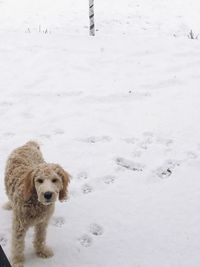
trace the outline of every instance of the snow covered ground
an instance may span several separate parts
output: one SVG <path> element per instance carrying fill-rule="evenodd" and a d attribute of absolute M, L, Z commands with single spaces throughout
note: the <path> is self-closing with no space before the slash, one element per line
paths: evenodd
<path fill-rule="evenodd" d="M 65 204 L 58 203 L 48 231 L 48 241 L 55 253 L 54 257 L 47 260 L 38 259 L 34 254 L 31 242 L 33 233 L 29 232 L 26 241 L 26 267 L 160 267 L 197 267 L 200 263 L 200 118 L 200 41 L 188 39 L 188 35 L 191 29 L 196 37 L 200 31 L 200 5 L 198 0 L 135 0 L 113 1 L 103 0 L 95 1 L 96 23 L 97 32 L 95 38 L 88 37 L 88 0 L 62 0 L 56 1 L 48 0 L 1 0 L 0 5 L 0 123 L 0 205 L 6 201 L 3 178 L 6 158 L 10 152 L 30 139 L 39 140 L 46 161 L 59 163 L 71 173 L 73 177 L 70 186 L 70 198 Z M 11 225 L 12 213 L 0 209 L 0 243 L 10 257 Z"/>

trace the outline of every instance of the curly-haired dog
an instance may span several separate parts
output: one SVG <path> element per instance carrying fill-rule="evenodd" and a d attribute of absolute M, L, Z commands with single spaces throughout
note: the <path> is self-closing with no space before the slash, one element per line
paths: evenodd
<path fill-rule="evenodd" d="M 12 243 L 12 251 L 11 255 L 12 267 L 24 267 L 24 256 L 23 254 L 25 242 L 25 234 L 29 227 L 34 226 L 35 228 L 34 247 L 38 256 L 45 258 L 53 256 L 52 250 L 46 246 L 45 240 L 46 238 L 46 231 L 49 220 L 54 211 L 55 202 L 58 197 L 61 202 L 67 198 L 67 189 L 69 181 L 69 175 L 64 169 L 57 164 L 47 163 L 45 162 L 41 153 L 39 145 L 35 142 L 31 141 L 22 146 L 14 150 L 8 158 L 5 173 L 5 181 L 6 191 L 9 199 L 9 203 L 7 203 L 7 208 L 13 208 Z"/>

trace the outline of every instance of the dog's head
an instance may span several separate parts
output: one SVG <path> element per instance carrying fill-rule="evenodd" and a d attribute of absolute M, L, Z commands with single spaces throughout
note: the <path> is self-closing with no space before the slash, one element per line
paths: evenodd
<path fill-rule="evenodd" d="M 37 194 L 37 197 L 38 201 L 45 205 L 51 204 L 55 202 L 59 197 L 60 202 L 61 201 L 65 200 L 67 197 L 67 190 L 69 182 L 69 175 L 62 167 L 57 164 L 49 164 L 43 163 L 45 164 L 40 164 L 38 167 L 31 170 L 27 173 L 24 179 L 24 188 L 23 192 L 24 198 L 26 201 L 30 199 L 33 194 Z"/>

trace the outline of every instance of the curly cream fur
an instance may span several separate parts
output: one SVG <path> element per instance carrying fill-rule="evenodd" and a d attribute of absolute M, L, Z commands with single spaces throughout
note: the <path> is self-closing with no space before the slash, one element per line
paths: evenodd
<path fill-rule="evenodd" d="M 49 164 L 44 161 L 39 145 L 36 142 L 30 141 L 23 146 L 18 148 L 13 151 L 7 161 L 5 173 L 5 186 L 9 201 L 5 207 L 8 209 L 13 208 L 12 239 L 12 247 L 11 256 L 12 267 L 24 267 L 24 257 L 25 235 L 30 226 L 35 226 L 35 235 L 33 243 L 37 255 L 44 258 L 53 256 L 52 250 L 46 246 L 46 231 L 50 217 L 51 217 L 54 211 L 55 202 L 57 195 L 62 202 L 67 196 L 67 188 L 69 181 L 69 176 L 67 172 L 57 164 Z M 44 194 L 45 190 L 49 190 L 50 187 L 52 194 L 52 201 L 46 203 L 45 201 Z M 41 186 L 38 182 L 38 178 L 42 179 L 43 185 Z"/>

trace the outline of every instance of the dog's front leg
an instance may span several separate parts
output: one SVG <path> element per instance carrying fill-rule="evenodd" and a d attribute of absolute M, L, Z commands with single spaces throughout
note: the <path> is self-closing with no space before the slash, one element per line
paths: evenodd
<path fill-rule="evenodd" d="M 45 222 L 40 223 L 35 226 L 35 235 L 34 242 L 33 242 L 36 252 L 36 254 L 40 257 L 44 258 L 48 258 L 53 256 L 53 252 L 52 249 L 46 246 L 46 235 L 48 222 L 45 221 Z"/>
<path fill-rule="evenodd" d="M 23 267 L 24 265 L 24 252 L 25 240 L 26 228 L 20 221 L 14 212 L 13 216 L 12 235 L 12 252 L 11 259 L 12 267 Z"/>

